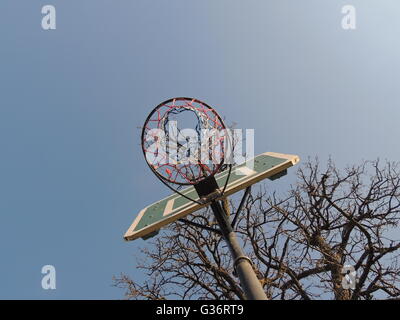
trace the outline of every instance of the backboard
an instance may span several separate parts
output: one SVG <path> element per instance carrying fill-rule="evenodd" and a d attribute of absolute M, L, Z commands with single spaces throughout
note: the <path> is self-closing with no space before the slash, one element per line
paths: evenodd
<path fill-rule="evenodd" d="M 174 194 L 149 206 L 141 210 L 123 237 L 127 241 L 134 240 L 141 237 L 146 239 L 156 234 L 160 228 L 208 205 L 196 203 L 178 194 Z M 229 196 L 258 182 L 267 178 L 274 180 L 286 174 L 287 169 L 299 162 L 299 157 L 295 155 L 291 155 L 269 152 L 257 156 L 253 159 L 254 166 L 249 166 L 249 161 L 237 166 L 233 167 L 225 192 L 223 197 Z M 195 200 L 200 200 L 194 187 L 190 186 L 182 190 L 181 193 Z M 223 189 L 229 174 L 225 171 L 214 176 L 220 188 Z"/>

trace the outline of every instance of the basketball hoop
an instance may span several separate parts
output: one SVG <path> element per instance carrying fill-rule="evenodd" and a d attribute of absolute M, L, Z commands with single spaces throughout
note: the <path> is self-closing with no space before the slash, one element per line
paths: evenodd
<path fill-rule="evenodd" d="M 229 167 L 229 173 L 226 182 L 228 182 L 232 164 L 226 164 L 227 156 L 231 156 L 233 148 L 231 136 L 222 119 L 214 109 L 200 100 L 192 98 L 179 97 L 170 99 L 161 103 L 150 113 L 145 122 L 142 131 L 142 149 L 147 163 L 155 175 L 165 184 L 174 191 L 180 194 L 179 189 L 186 185 L 196 185 Z M 188 198 L 196 203 L 195 199 Z M 224 185 L 222 192 L 226 189 Z"/>
<path fill-rule="evenodd" d="M 168 187 L 181 196 L 172 195 L 141 211 L 126 234 L 125 239 L 133 239 L 141 233 L 148 237 L 154 236 L 162 225 L 178 220 L 184 223 L 211 231 L 223 236 L 232 255 L 234 271 L 239 278 L 244 292 L 247 299 L 265 300 L 267 297 L 261 284 L 256 275 L 251 261 L 245 254 L 239 243 L 234 230 L 235 223 L 250 192 L 250 185 L 266 178 L 280 177 L 287 168 L 298 161 L 299 157 L 266 153 L 248 162 L 258 164 L 250 169 L 246 167 L 246 163 L 238 165 L 236 169 L 244 173 L 244 178 L 237 174 L 231 176 L 235 139 L 219 115 L 214 109 L 202 101 L 191 98 L 180 97 L 170 99 L 161 103 L 150 113 L 145 122 L 142 131 L 142 149 L 146 162 L 155 175 Z M 186 215 L 205 206 L 209 204 L 220 229 L 202 225 L 182 218 Z M 228 213 L 226 197 L 246 187 L 245 192 L 232 222 Z M 187 195 L 195 196 L 196 192 L 198 197 L 193 199 Z M 179 191 L 185 185 L 189 187 Z M 189 200 L 197 204 L 190 203 Z"/>

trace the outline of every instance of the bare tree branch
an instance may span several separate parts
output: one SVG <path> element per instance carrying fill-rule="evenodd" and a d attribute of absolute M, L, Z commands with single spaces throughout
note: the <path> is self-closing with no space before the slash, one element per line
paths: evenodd
<path fill-rule="evenodd" d="M 306 161 L 297 172 L 298 182 L 285 194 L 279 196 L 262 188 L 257 192 L 252 191 L 243 204 L 242 212 L 235 216 L 236 231 L 244 246 L 246 253 L 253 261 L 255 270 L 268 296 L 272 299 L 400 299 L 400 268 L 399 263 L 400 245 L 398 228 L 400 217 L 400 177 L 399 164 L 387 162 L 383 165 L 378 161 L 367 162 L 339 170 L 330 159 L 323 170 L 317 159 Z M 135 281 L 125 275 L 114 278 L 114 285 L 125 289 L 127 299 L 167 299 L 171 298 L 194 299 L 245 299 L 238 280 L 233 274 L 232 261 L 228 250 L 221 236 L 210 229 L 199 228 L 198 224 L 210 227 L 215 224 L 212 213 L 206 209 L 186 218 L 192 223 L 178 222 L 172 224 L 141 251 L 146 260 L 136 266 L 148 275 L 145 281 Z M 342 286 L 346 279 L 342 269 L 346 265 L 352 265 L 358 274 L 355 290 Z M 230 200 L 231 212 L 235 212 L 236 201 Z"/>

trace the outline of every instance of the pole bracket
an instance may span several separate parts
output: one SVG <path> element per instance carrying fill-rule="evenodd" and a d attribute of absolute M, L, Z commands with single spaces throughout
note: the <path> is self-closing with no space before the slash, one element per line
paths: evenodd
<path fill-rule="evenodd" d="M 237 273 L 236 268 L 239 263 L 241 260 L 245 260 L 249 262 L 253 269 L 254 269 L 253 264 L 253 263 L 249 257 L 247 256 L 242 255 L 242 256 L 237 257 L 234 262 L 234 270 L 233 274 L 236 278 L 238 276 Z"/>
<path fill-rule="evenodd" d="M 222 192 L 221 194 L 220 190 L 217 190 L 211 193 L 206 196 L 202 196 L 198 201 L 202 204 L 209 204 L 210 202 L 215 200 L 222 196 Z"/>

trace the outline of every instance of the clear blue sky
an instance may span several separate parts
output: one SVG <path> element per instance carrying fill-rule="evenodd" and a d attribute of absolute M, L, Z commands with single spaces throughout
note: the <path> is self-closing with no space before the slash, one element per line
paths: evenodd
<path fill-rule="evenodd" d="M 125 244 L 121 237 L 140 209 L 170 193 L 146 167 L 140 149 L 140 127 L 151 109 L 161 101 L 176 96 L 196 97 L 215 107 L 228 120 L 237 122 L 239 128 L 254 128 L 256 153 L 268 151 L 297 154 L 302 158 L 318 155 L 324 161 L 330 154 L 340 166 L 378 157 L 399 160 L 400 79 L 399 2 L 394 0 L 268 1 L 225 1 L 73 0 L 1 0 L 0 5 L 0 249 L 0 298 L 70 299 L 123 298 L 123 292 L 111 286 L 113 276 L 122 272 L 138 276 L 134 267 L 139 247 L 147 244 L 143 240 Z M 47 4 L 55 5 L 57 12 L 57 29 L 49 32 L 41 29 L 41 7 Z M 341 6 L 353 4 L 357 11 L 357 30 L 348 31 L 341 29 Z M 55 265 L 57 272 L 57 289 L 45 291 L 41 287 L 41 267 L 47 264 Z M 293 178 L 293 169 L 287 177 L 269 186 L 283 190 Z"/>

